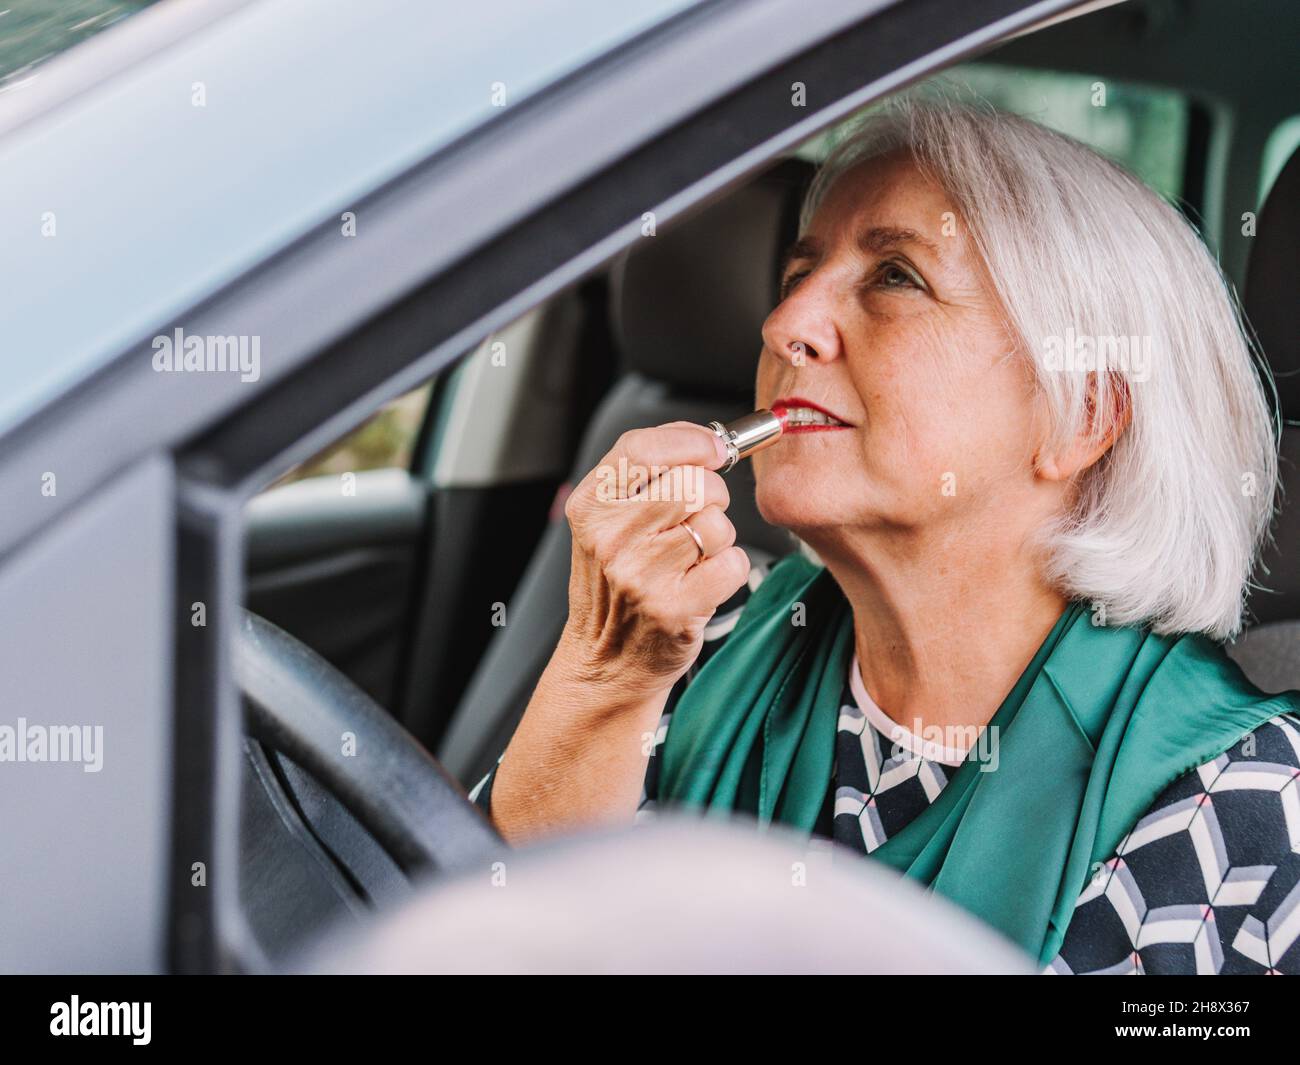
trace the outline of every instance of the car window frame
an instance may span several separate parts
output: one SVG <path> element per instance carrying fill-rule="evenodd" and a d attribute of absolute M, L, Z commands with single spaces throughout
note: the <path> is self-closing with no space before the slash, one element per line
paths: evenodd
<path fill-rule="evenodd" d="M 402 295 L 393 274 L 364 301 L 348 301 L 308 339 L 309 347 L 283 376 L 218 407 L 190 415 L 216 424 L 185 441 L 151 440 L 152 447 L 177 445 L 177 601 L 206 603 L 217 622 L 209 639 L 196 640 L 178 625 L 176 649 L 176 778 L 174 853 L 232 853 L 238 822 L 239 708 L 229 658 L 230 624 L 242 598 L 241 509 L 271 469 L 306 457 L 371 411 L 460 360 L 487 334 L 598 268 L 638 237 L 640 214 L 649 207 L 661 223 L 732 187 L 785 151 L 866 103 L 1078 4 L 1078 0 L 977 0 L 956 13 L 940 0 L 911 0 L 868 9 L 853 3 L 855 21 L 825 37 L 786 31 L 791 59 L 774 65 L 751 55 L 733 65 L 729 92 L 703 109 L 673 100 L 680 110 L 662 133 L 645 137 L 630 154 L 587 155 L 543 191 L 534 190 L 530 213 L 521 219 L 497 204 L 486 230 L 497 232 L 485 244 L 465 230 L 444 242 L 437 262 L 428 248 L 411 247 L 431 204 L 450 183 L 467 181 L 538 137 L 554 137 L 553 121 L 572 120 L 594 92 L 615 108 L 645 93 L 626 48 L 525 104 L 512 115 L 376 193 L 366 210 L 378 229 L 388 220 L 407 233 L 405 247 L 390 248 L 410 275 L 418 258 L 426 279 Z M 275 300 L 300 285 L 313 290 L 344 275 L 366 279 L 364 261 L 340 259 L 331 221 L 328 244 L 319 233 L 254 271 L 198 312 L 193 332 L 236 311 L 275 314 Z M 178 971 L 213 971 L 239 954 L 242 927 L 234 889 L 195 894 L 176 881 L 172 889 L 170 965 Z M 656 63 L 710 34 L 737 31 L 761 6 L 770 20 L 792 10 L 773 0 L 757 5 L 713 4 L 638 42 L 638 63 Z M 138 410 L 152 392 L 147 378 L 113 378 L 98 417 Z M 806 114 L 790 115 L 790 86 L 803 75 L 808 97 Z M 301 314 L 301 297 L 280 313 Z"/>

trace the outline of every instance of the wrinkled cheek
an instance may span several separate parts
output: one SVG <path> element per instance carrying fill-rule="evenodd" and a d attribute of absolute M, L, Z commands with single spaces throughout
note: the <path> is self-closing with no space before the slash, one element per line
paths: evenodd
<path fill-rule="evenodd" d="M 908 398 L 897 397 L 888 411 L 881 411 L 881 417 L 871 423 L 863 442 L 862 459 L 865 468 L 873 478 L 892 486 L 891 494 L 900 499 L 922 500 L 935 497 L 962 479 L 962 471 L 971 461 L 970 448 L 955 420 L 957 413 L 936 403 L 933 394 L 911 392 Z"/>
<path fill-rule="evenodd" d="M 760 352 L 755 377 L 755 387 L 756 407 L 766 407 L 776 400 L 775 388 L 779 366 L 776 358 L 765 352 Z"/>

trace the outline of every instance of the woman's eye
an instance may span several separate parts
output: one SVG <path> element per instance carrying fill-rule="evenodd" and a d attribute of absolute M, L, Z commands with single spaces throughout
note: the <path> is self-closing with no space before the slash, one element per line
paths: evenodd
<path fill-rule="evenodd" d="M 798 283 L 807 275 L 808 271 L 797 271 L 785 277 L 780 286 L 779 293 L 780 299 L 784 300 Z"/>
<path fill-rule="evenodd" d="M 920 280 L 915 274 L 896 263 L 885 263 L 879 269 L 876 276 L 877 282 L 883 286 L 888 288 L 911 287 L 920 288 L 924 287 Z"/>
<path fill-rule="evenodd" d="M 877 268 L 872 278 L 874 284 L 887 288 L 906 288 L 925 289 L 925 284 L 915 272 L 899 263 L 887 262 Z M 811 271 L 805 270 L 798 270 L 786 276 L 781 283 L 779 290 L 779 299 L 784 300 Z"/>

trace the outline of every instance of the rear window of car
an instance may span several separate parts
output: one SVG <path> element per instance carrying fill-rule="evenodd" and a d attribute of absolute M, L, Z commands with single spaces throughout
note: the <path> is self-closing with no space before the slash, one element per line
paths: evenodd
<path fill-rule="evenodd" d="M 1189 122 L 1189 102 L 1183 94 L 1167 89 L 1140 85 L 1092 75 L 1023 68 L 991 63 L 968 63 L 952 67 L 924 84 L 975 94 L 992 105 L 1035 120 L 1087 144 L 1121 163 L 1172 202 L 1183 197 Z M 838 126 L 800 154 L 817 159 L 843 134 L 845 126 Z"/>
<path fill-rule="evenodd" d="M 962 80 L 996 106 L 1029 117 L 1085 143 L 1123 164 L 1171 201 L 1182 197 L 1186 159 L 1189 111 L 1187 97 L 1175 91 L 1082 74 L 1032 70 L 988 64 L 966 64 L 947 73 Z"/>
<path fill-rule="evenodd" d="M 1300 114 L 1285 120 L 1274 129 L 1265 145 L 1262 159 L 1258 195 L 1258 204 L 1262 207 L 1275 181 L 1288 161 L 1300 145 Z"/>

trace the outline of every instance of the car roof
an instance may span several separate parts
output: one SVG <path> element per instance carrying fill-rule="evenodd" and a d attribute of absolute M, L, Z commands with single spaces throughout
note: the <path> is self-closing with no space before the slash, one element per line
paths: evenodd
<path fill-rule="evenodd" d="M 492 100 L 493 82 L 503 85 L 507 105 L 519 101 L 699 0 L 570 0 L 560 8 L 524 0 L 500 0 L 490 5 L 432 5 L 422 0 L 383 0 L 332 7 L 328 18 L 317 18 L 308 0 L 256 0 L 180 38 L 89 89 L 39 108 L 42 71 L 28 89 L 0 98 L 0 160 L 5 208 L 0 217 L 3 358 L 0 362 L 0 434 L 85 378 L 141 337 L 168 330 L 179 315 L 413 165 L 501 112 Z M 101 61 L 105 51 L 131 48 L 130 35 L 149 35 L 170 4 L 146 11 L 49 63 L 49 81 L 58 84 L 75 63 Z M 201 83 L 205 107 L 192 102 Z"/>

